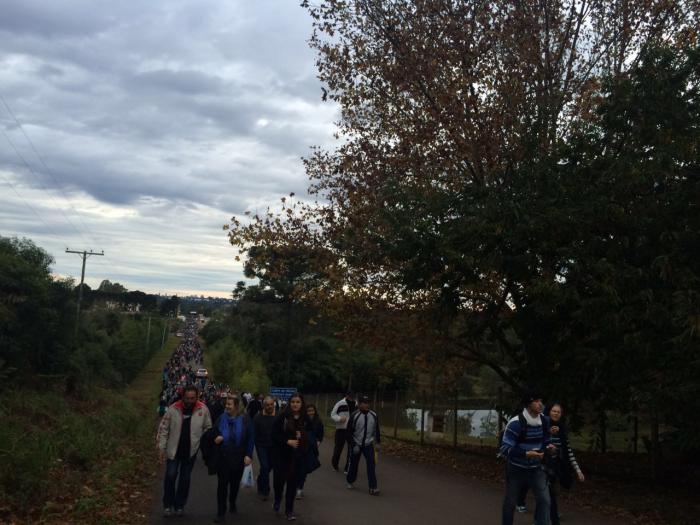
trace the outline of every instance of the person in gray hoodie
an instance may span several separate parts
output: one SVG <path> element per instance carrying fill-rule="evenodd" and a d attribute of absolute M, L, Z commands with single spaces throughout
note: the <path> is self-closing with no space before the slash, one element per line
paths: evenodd
<path fill-rule="evenodd" d="M 211 415 L 205 404 L 198 400 L 198 389 L 191 384 L 183 391 L 183 398 L 170 406 L 160 422 L 157 435 L 157 441 L 161 464 L 166 463 L 165 474 L 163 504 L 165 518 L 174 515 L 183 516 L 189 492 L 191 470 L 194 465 L 202 435 L 212 427 Z"/>

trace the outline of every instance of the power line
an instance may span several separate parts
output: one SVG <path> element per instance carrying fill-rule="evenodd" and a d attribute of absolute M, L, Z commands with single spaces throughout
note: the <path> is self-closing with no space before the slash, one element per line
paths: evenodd
<path fill-rule="evenodd" d="M 84 221 L 82 216 L 74 206 L 58 181 L 29 136 L 24 129 L 22 124 L 7 102 L 0 92 L 0 100 L 22 133 L 39 161 L 53 181 L 56 187 L 61 193 L 64 199 L 70 208 L 75 214 L 80 222 L 85 232 L 95 244 L 104 244 L 101 240 L 96 238 L 94 234 Z M 19 152 L 10 138 L 3 130 L 6 138 L 18 156 L 46 193 L 56 202 L 52 195 L 46 188 L 29 164 Z M 75 226 L 66 213 L 64 209 L 59 206 L 59 208 L 70 225 L 87 244 L 87 242 L 81 231 Z M 97 260 L 101 265 L 103 260 Z M 111 258 L 106 258 L 111 262 Z"/>
<path fill-rule="evenodd" d="M 90 235 L 89 229 L 78 212 L 74 207 L 70 201 L 50 169 L 41 156 L 31 139 L 25 131 L 23 126 L 9 105 L 4 97 L 0 93 L 0 99 L 8 113 L 10 115 L 25 138 L 39 161 L 56 186 L 63 196 L 66 202 L 76 215 L 85 230 L 86 234 Z M 43 184 L 29 164 L 20 153 L 5 131 L 3 129 L 3 133 L 15 152 L 40 185 L 51 197 L 55 201 L 54 197 Z M 63 209 L 59 208 L 68 222 L 75 231 L 85 240 L 80 231 L 73 223 Z"/>
<path fill-rule="evenodd" d="M 70 226 L 80 235 L 84 242 L 87 242 L 85 238 L 82 234 L 76 227 L 62 208 L 53 196 L 41 181 L 25 158 L 20 152 L 5 130 L 1 130 L 3 134 L 15 153 L 27 169 L 37 182 L 43 191 L 50 196 L 53 201 L 57 204 L 59 209 Z"/>
<path fill-rule="evenodd" d="M 0 171 L 0 173 L 7 184 L 11 187 L 14 192 L 24 203 L 39 219 L 44 225 L 53 235 L 57 237 L 59 236 L 47 222 L 43 218 L 38 212 L 17 190 L 10 180 Z"/>

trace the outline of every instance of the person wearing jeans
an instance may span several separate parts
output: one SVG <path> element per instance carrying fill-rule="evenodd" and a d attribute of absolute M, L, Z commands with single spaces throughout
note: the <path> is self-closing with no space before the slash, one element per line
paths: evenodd
<path fill-rule="evenodd" d="M 257 413 L 254 419 L 255 445 L 260 466 L 259 473 L 257 479 L 257 487 L 258 495 L 264 500 L 268 499 L 270 492 L 270 473 L 273 467 L 272 458 L 274 443 L 272 434 L 272 430 L 275 419 L 275 403 L 273 398 L 269 396 L 262 401 L 262 410 Z"/>
<path fill-rule="evenodd" d="M 509 421 L 503 434 L 500 450 L 501 456 L 507 458 L 506 473 L 506 488 L 502 511 L 502 525 L 513 525 L 514 515 L 517 501 L 524 487 L 530 487 L 536 499 L 535 525 L 550 525 L 550 498 L 547 481 L 547 476 L 542 464 L 545 454 L 555 455 L 556 449 L 551 443 L 548 419 L 542 416 L 542 397 L 532 391 L 523 397 L 524 410 Z"/>
<path fill-rule="evenodd" d="M 161 420 L 158 430 L 157 439 L 160 463 L 166 463 L 163 503 L 165 516 L 177 515 L 182 517 L 189 492 L 191 471 L 198 452 L 202 435 L 213 426 L 208 408 L 198 398 L 198 389 L 194 386 L 189 386 L 184 389 L 182 400 L 178 401 L 170 406 Z"/>
<path fill-rule="evenodd" d="M 367 468 L 369 491 L 371 495 L 379 495 L 379 490 L 377 484 L 375 454 L 375 444 L 379 447 L 381 438 L 377 414 L 369 409 L 369 398 L 362 395 L 359 399 L 359 409 L 350 416 L 347 427 L 348 445 L 351 455 L 350 464 L 346 479 L 348 488 L 352 489 L 357 478 L 359 464 L 361 456 L 365 457 Z"/>
<path fill-rule="evenodd" d="M 187 502 L 189 492 L 191 473 L 193 467 L 196 459 L 196 455 L 190 458 L 183 458 L 167 459 L 165 472 L 163 504 L 164 508 L 181 513 Z"/>

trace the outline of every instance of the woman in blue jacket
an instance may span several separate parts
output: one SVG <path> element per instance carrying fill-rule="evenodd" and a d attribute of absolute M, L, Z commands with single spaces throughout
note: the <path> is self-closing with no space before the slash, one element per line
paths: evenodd
<path fill-rule="evenodd" d="M 218 481 L 217 494 L 217 515 L 214 521 L 219 524 L 225 520 L 227 497 L 229 502 L 229 509 L 231 513 L 237 513 L 236 501 L 244 469 L 248 465 L 252 463 L 254 443 L 254 429 L 238 397 L 234 395 L 226 398 L 225 410 L 214 425 L 216 435 L 214 442 L 219 448 L 219 456 L 217 470 Z"/>

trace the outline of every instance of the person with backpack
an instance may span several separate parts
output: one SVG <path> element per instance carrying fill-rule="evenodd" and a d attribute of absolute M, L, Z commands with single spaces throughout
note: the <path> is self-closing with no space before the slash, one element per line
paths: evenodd
<path fill-rule="evenodd" d="M 214 523 L 222 523 L 225 519 L 228 495 L 229 510 L 233 515 L 237 512 L 236 501 L 245 466 L 252 464 L 252 459 L 255 439 L 253 426 L 239 399 L 236 395 L 226 397 L 225 410 L 214 425 L 215 437 L 214 442 L 219 448 L 217 471 L 218 482 L 217 491 L 217 512 Z"/>
<path fill-rule="evenodd" d="M 549 525 L 550 501 L 546 473 L 543 466 L 545 454 L 554 455 L 557 449 L 552 445 L 548 419 L 542 416 L 542 397 L 533 390 L 523 397 L 523 411 L 510 419 L 503 434 L 499 452 L 502 457 L 506 458 L 506 488 L 502 511 L 502 525 L 513 525 L 516 502 L 524 486 L 532 490 L 536 498 L 535 525 Z"/>
<path fill-rule="evenodd" d="M 379 490 L 377 486 L 375 448 L 380 446 L 381 437 L 378 416 L 374 411 L 370 410 L 369 397 L 362 395 L 359 399 L 359 409 L 352 413 L 349 419 L 347 428 L 348 446 L 351 452 L 350 465 L 346 479 L 347 483 L 347 488 L 352 489 L 357 478 L 360 459 L 363 455 L 366 461 L 369 489 L 370 495 L 379 495 Z"/>

